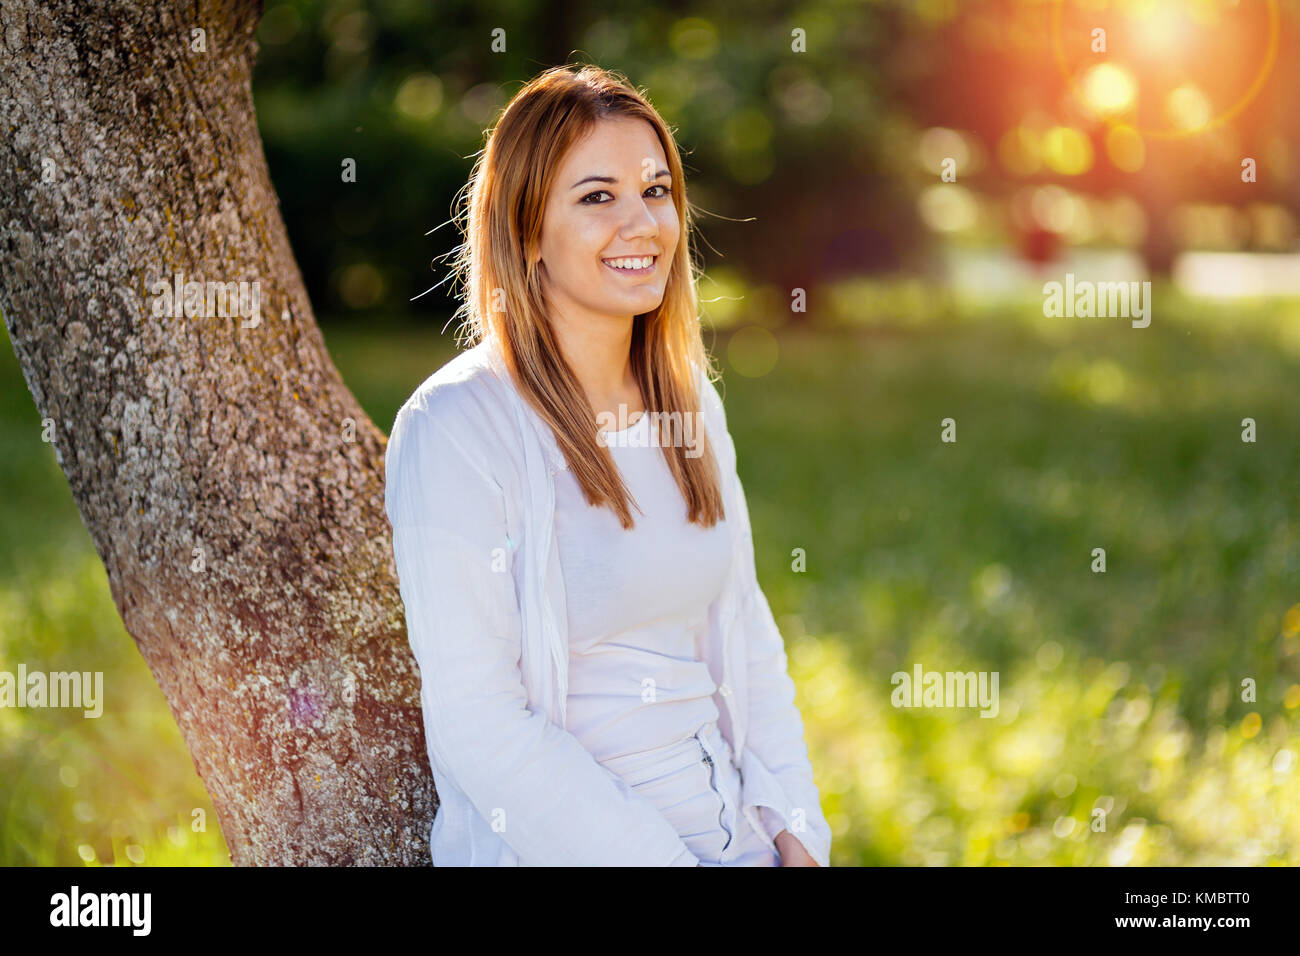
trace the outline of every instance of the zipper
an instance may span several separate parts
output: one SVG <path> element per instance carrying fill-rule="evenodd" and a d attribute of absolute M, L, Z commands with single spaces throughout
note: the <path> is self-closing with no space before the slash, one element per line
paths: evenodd
<path fill-rule="evenodd" d="M 727 827 L 724 819 L 726 802 L 719 788 L 717 770 L 714 758 L 708 751 L 703 742 L 696 734 L 697 741 L 700 745 L 702 753 L 702 762 L 708 766 L 710 771 L 710 784 L 719 801 L 719 810 L 718 815 L 720 828 L 727 834 L 727 840 L 722 849 L 724 853 L 729 846 L 733 838 L 733 832 Z"/>

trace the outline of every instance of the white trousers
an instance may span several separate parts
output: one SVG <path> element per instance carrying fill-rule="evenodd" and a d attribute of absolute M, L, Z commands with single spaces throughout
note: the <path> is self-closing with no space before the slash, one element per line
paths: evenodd
<path fill-rule="evenodd" d="M 650 800 L 675 829 L 703 866 L 779 866 L 779 856 L 751 826 L 740 809 L 740 776 L 731 762 L 730 747 L 712 720 L 687 739 L 661 748 L 604 760 L 603 765 L 626 781 L 633 790 Z"/>

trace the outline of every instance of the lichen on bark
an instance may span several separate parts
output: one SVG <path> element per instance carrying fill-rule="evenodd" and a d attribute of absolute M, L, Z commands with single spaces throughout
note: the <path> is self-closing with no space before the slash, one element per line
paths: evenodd
<path fill-rule="evenodd" d="M 418 671 L 407 644 L 383 498 L 384 437 L 347 390 L 327 353 L 281 219 L 256 125 L 250 84 L 260 3 L 6 0 L 0 7 L 0 125 L 0 306 L 40 420 L 54 420 L 54 450 L 108 578 L 121 618 L 164 692 L 215 807 L 235 864 L 428 864 L 428 832 L 436 804 L 420 719 Z M 158 307 L 157 285 L 180 274 L 187 282 L 258 283 L 261 315 L 177 315 Z M 355 422 L 355 441 L 343 440 L 344 420 Z M 191 44 L 194 29 L 205 31 L 202 53 Z"/>

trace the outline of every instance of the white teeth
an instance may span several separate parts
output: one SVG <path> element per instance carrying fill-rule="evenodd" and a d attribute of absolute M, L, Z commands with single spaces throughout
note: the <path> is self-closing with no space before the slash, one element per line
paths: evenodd
<path fill-rule="evenodd" d="M 640 258 L 629 258 L 609 259 L 603 260 L 608 264 L 616 268 L 627 269 L 641 269 L 650 267 L 653 263 L 656 257 L 642 257 Z"/>

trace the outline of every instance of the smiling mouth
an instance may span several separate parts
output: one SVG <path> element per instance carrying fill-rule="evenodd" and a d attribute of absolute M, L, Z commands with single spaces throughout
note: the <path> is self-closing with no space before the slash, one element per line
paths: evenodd
<path fill-rule="evenodd" d="M 642 256 L 620 257 L 601 260 L 606 266 L 615 272 L 625 275 L 634 276 L 648 275 L 654 271 L 657 264 L 658 255 Z"/>

